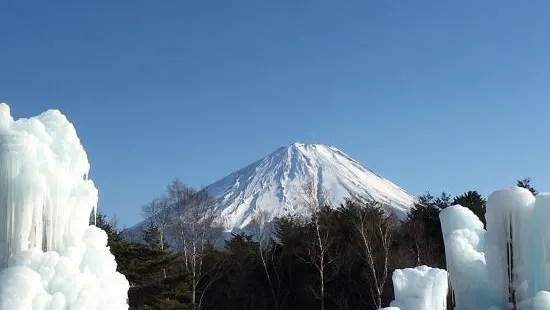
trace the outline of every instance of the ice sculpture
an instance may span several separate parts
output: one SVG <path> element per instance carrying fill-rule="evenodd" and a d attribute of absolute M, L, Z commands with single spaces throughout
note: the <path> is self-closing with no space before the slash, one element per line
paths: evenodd
<path fill-rule="evenodd" d="M 461 310 L 504 309 L 522 309 L 527 310 L 550 309 L 550 258 L 546 254 L 550 248 L 550 197 L 547 193 L 535 197 L 526 189 L 517 187 L 497 191 L 489 196 L 486 208 L 486 231 L 476 216 L 468 209 L 458 205 L 442 210 L 440 215 L 445 245 L 446 258 L 452 290 L 455 297 L 455 309 Z"/>
<path fill-rule="evenodd" d="M 441 269 L 424 266 L 420 266 L 415 268 L 398 269 L 394 271 L 392 278 L 394 288 L 395 300 L 390 304 L 397 309 L 407 310 L 411 309 L 434 310 L 446 310 L 446 303 L 448 284 L 447 272 Z"/>
<path fill-rule="evenodd" d="M 527 267 L 533 267 L 530 258 L 534 256 L 532 251 L 537 249 L 530 243 L 533 236 L 531 229 L 532 212 L 535 201 L 535 197 L 526 189 L 518 187 L 497 191 L 490 195 L 487 202 L 486 218 L 487 224 L 487 239 L 485 249 L 487 264 L 487 270 L 491 280 L 489 283 L 490 293 L 495 300 L 496 306 L 503 308 L 510 303 L 518 303 L 532 297 L 536 291 L 530 294 L 528 290 L 533 288 L 530 282 L 530 273 Z"/>
<path fill-rule="evenodd" d="M 446 208 L 440 212 L 440 218 L 445 247 L 447 269 L 454 295 L 454 302 L 458 305 L 463 305 L 462 310 L 475 310 L 486 309 L 492 302 L 487 300 L 487 293 L 488 281 L 485 254 L 483 251 L 485 242 L 485 232 L 483 224 L 471 210 L 460 205 L 457 205 Z M 471 299 L 476 300 L 475 304 L 470 303 Z"/>
<path fill-rule="evenodd" d="M 550 194 L 543 193 L 535 197 L 526 189 L 517 187 L 497 191 L 489 196 L 486 208 L 486 231 L 481 222 L 472 211 L 459 205 L 446 208 L 439 213 L 445 247 L 447 270 L 450 283 L 449 292 L 452 302 L 450 306 L 457 310 L 505 310 L 509 309 L 528 310 L 550 310 Z M 392 304 L 402 310 L 441 310 L 438 303 L 434 306 L 432 294 L 425 289 L 431 278 L 424 276 L 411 277 L 412 273 L 408 271 L 409 276 L 395 277 L 405 271 L 396 270 L 393 277 L 396 300 Z M 411 302 L 401 302 L 404 296 L 414 297 Z M 415 285 L 403 285 L 407 281 L 413 281 Z"/>
<path fill-rule="evenodd" d="M 86 153 L 72 124 L 59 111 L 49 110 L 33 118 L 13 120 L 9 106 L 2 103 L 0 107 L 0 310 L 35 310 L 39 309 L 60 310 L 64 309 L 109 310 L 128 309 L 127 298 L 129 284 L 125 277 L 116 271 L 116 263 L 107 246 L 107 234 L 100 229 L 89 225 L 89 219 L 98 201 L 98 192 L 93 183 L 87 176 L 90 168 Z"/>

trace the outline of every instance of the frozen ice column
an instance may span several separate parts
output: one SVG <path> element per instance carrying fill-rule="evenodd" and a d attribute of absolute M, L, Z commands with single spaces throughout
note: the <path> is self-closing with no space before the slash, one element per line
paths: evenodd
<path fill-rule="evenodd" d="M 534 295 L 541 290 L 550 291 L 550 207 L 550 193 L 542 193 L 537 196 L 534 206 L 532 221 L 531 223 L 533 232 L 531 241 L 533 258 L 532 257 L 530 272 L 532 279 L 532 286 L 529 293 Z"/>
<path fill-rule="evenodd" d="M 89 217 L 98 200 L 98 192 L 91 180 L 86 179 L 89 168 L 87 156 L 77 136 L 74 128 L 60 112 L 51 110 L 33 118 L 14 121 L 10 114 L 10 108 L 5 104 L 0 104 L 0 269 L 6 268 L 9 254 L 33 248 L 39 248 L 43 250 L 61 250 L 64 245 L 64 236 L 81 235 L 88 226 Z"/>
<path fill-rule="evenodd" d="M 446 310 L 447 306 L 446 302 L 448 290 L 448 281 L 447 272 L 441 269 L 424 266 L 420 266 L 415 268 L 398 269 L 394 271 L 392 278 L 395 296 L 395 300 L 391 302 L 391 306 L 403 310 L 417 310 L 421 309 L 432 310 Z"/>
<path fill-rule="evenodd" d="M 49 110 L 33 118 L 13 120 L 8 105 L 0 103 L 0 310 L 65 309 L 106 309 L 119 310 L 129 308 L 126 301 L 129 285 L 125 277 L 116 271 L 116 262 L 107 245 L 107 234 L 95 226 L 89 226 L 90 216 L 98 201 L 98 192 L 93 183 L 87 176 L 90 167 L 87 156 L 72 124 L 58 110 Z"/>
<path fill-rule="evenodd" d="M 487 270 L 491 277 L 490 285 L 491 293 L 496 305 L 506 310 L 510 304 L 516 304 L 534 295 L 529 292 L 529 287 L 532 286 L 529 269 L 532 264 L 531 257 L 532 241 L 532 230 L 531 219 L 535 198 L 529 190 L 519 187 L 514 187 L 497 191 L 490 195 L 487 202 L 486 210 L 487 232 L 485 250 L 487 262 Z"/>
<path fill-rule="evenodd" d="M 483 228 L 483 224 L 475 214 L 469 209 L 459 205 L 455 205 L 444 209 L 440 213 L 440 218 L 445 247 L 446 263 L 451 285 L 450 290 L 451 294 L 454 294 L 454 302 L 456 309 L 467 310 L 474 310 L 485 309 L 492 304 L 491 299 L 488 295 L 488 275 L 485 263 L 485 255 L 483 252 L 486 232 Z"/>

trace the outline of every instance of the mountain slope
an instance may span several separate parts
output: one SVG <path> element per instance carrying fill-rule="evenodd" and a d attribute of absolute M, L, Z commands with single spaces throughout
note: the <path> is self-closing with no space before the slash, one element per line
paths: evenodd
<path fill-rule="evenodd" d="M 300 185 L 312 179 L 318 189 L 323 188 L 327 190 L 331 204 L 336 206 L 343 202 L 345 197 L 355 197 L 369 201 L 376 201 L 388 205 L 386 209 L 399 219 L 403 219 L 415 200 L 412 195 L 357 162 L 338 149 L 327 145 L 295 143 L 290 146 L 280 148 L 266 157 L 209 185 L 206 189 L 217 201 L 217 209 L 225 221 L 226 229 L 240 229 L 246 227 L 250 222 L 254 211 L 265 210 L 272 218 L 286 214 L 299 213 L 305 212 L 300 203 L 302 199 L 299 193 Z"/>

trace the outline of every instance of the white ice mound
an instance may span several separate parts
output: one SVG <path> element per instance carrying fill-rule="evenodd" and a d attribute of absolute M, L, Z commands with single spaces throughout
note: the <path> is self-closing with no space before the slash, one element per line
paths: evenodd
<path fill-rule="evenodd" d="M 0 103 L 0 310 L 62 310 L 66 309 L 111 310 L 128 309 L 127 298 L 129 284 L 125 277 L 116 271 L 116 262 L 107 245 L 107 237 L 105 232 L 89 224 L 90 215 L 96 207 L 98 194 L 93 182 L 87 178 L 89 167 L 88 159 L 72 124 L 58 111 L 50 110 L 32 118 L 15 120 L 11 116 L 9 106 Z"/>
<path fill-rule="evenodd" d="M 398 269 L 394 271 L 392 278 L 395 296 L 395 300 L 391 303 L 391 307 L 403 310 L 445 310 L 448 287 L 448 281 L 447 272 L 441 269 L 424 266 L 420 266 L 415 268 Z"/>

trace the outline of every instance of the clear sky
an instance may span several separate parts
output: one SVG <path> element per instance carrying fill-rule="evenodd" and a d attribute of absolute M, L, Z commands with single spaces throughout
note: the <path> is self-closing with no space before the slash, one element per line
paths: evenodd
<path fill-rule="evenodd" d="M 122 225 L 131 225 L 141 219 L 140 207 L 164 190 L 165 185 L 175 176 L 191 186 L 207 185 L 281 147 L 296 141 L 331 144 L 412 193 L 449 191 L 452 195 L 474 188 L 486 195 L 493 190 L 512 185 L 516 179 L 529 175 L 538 189 L 550 191 L 550 1 L 543 1 L 256 1 L 133 1 L 14 1 L 0 3 L 0 101 L 9 103 L 15 117 L 30 117 L 50 108 L 58 108 L 74 123 L 92 165 L 91 175 L 100 191 L 100 208 L 109 215 L 115 214 Z"/>

